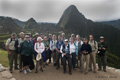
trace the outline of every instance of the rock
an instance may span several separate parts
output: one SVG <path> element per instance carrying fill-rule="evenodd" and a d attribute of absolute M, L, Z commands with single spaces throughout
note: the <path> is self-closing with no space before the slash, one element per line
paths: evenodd
<path fill-rule="evenodd" d="M 12 74 L 11 73 L 7 71 L 2 71 L 4 72 L 1 72 L 2 77 L 10 79 L 12 76 Z"/>
<path fill-rule="evenodd" d="M 15 78 L 11 78 L 10 80 L 17 80 Z"/>
<path fill-rule="evenodd" d="M 3 64 L 0 64 L 0 72 L 1 72 L 5 70 L 7 69 L 1 65 Z"/>
<path fill-rule="evenodd" d="M 115 70 L 115 72 L 120 72 L 120 69 L 116 69 L 118 70 Z"/>

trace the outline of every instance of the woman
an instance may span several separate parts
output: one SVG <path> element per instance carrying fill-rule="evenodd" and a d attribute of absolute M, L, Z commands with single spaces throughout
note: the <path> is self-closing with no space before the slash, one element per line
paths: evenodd
<path fill-rule="evenodd" d="M 57 36 L 53 35 L 52 40 L 50 42 L 50 50 L 52 51 L 53 55 L 53 63 L 55 67 L 56 65 L 56 48 L 55 50 L 56 44 L 57 42 L 56 37 Z"/>
<path fill-rule="evenodd" d="M 43 38 L 39 37 L 38 36 L 37 41 L 34 46 L 34 50 L 37 52 L 37 56 L 40 54 L 42 56 L 41 54 L 43 53 L 45 49 L 44 45 L 41 41 L 43 40 L 41 39 Z M 40 62 L 40 70 L 43 71 L 43 66 L 42 68 L 43 61 L 42 57 L 40 60 L 36 60 L 36 69 L 35 73 L 39 72 L 38 71 L 39 64 Z"/>
<path fill-rule="evenodd" d="M 91 47 L 88 43 L 88 39 L 85 38 L 84 41 L 83 45 L 81 46 L 82 60 L 82 73 L 85 74 L 83 73 L 87 74 L 89 70 L 89 62 L 90 54 L 92 51 Z M 84 72 L 84 63 L 86 63 L 86 70 Z"/>
<path fill-rule="evenodd" d="M 72 38 L 70 38 L 70 44 L 69 42 L 70 46 L 70 53 L 72 56 L 72 62 L 73 70 L 75 70 L 76 71 L 75 67 L 76 61 L 76 55 L 78 55 L 78 50 L 76 44 L 74 43 L 74 39 Z"/>
<path fill-rule="evenodd" d="M 31 36 L 27 35 L 26 34 L 25 39 L 20 45 L 20 51 L 23 63 L 24 73 L 25 74 L 27 74 L 27 72 L 31 72 L 30 68 L 29 67 L 31 63 L 32 59 L 33 49 L 32 45 L 29 41 L 30 37 Z"/>

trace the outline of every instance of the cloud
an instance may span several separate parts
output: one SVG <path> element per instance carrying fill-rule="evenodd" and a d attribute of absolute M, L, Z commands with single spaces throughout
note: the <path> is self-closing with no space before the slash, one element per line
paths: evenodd
<path fill-rule="evenodd" d="M 120 6 L 120 0 L 0 0 L 0 16 L 8 16 L 17 18 L 21 20 L 27 20 L 32 17 L 39 22 L 58 22 L 64 11 L 68 6 L 72 4 L 76 5 L 76 6 L 80 12 L 84 14 L 86 18 L 91 19 L 95 21 L 100 21 L 111 20 L 120 18 L 120 9 L 119 4 Z"/>

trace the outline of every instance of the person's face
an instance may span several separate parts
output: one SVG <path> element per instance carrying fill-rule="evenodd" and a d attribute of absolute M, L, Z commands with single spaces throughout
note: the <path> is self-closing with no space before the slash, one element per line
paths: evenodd
<path fill-rule="evenodd" d="M 17 37 L 14 35 L 13 34 L 12 39 L 15 39 Z"/>
<path fill-rule="evenodd" d="M 40 35 L 36 35 L 37 39 L 39 36 Z"/>
<path fill-rule="evenodd" d="M 62 34 L 62 37 L 66 36 L 64 35 L 66 34 Z"/>
<path fill-rule="evenodd" d="M 58 40 L 61 40 L 61 38 L 62 37 L 58 36 Z"/>
<path fill-rule="evenodd" d="M 100 42 L 104 42 L 104 39 L 100 39 Z"/>
<path fill-rule="evenodd" d="M 64 42 L 66 46 L 68 43 L 67 41 Z"/>
<path fill-rule="evenodd" d="M 76 39 L 76 40 L 80 40 L 80 39 L 79 35 Z"/>
<path fill-rule="evenodd" d="M 50 34 L 49 36 L 50 40 L 52 37 Z"/>
<path fill-rule="evenodd" d="M 47 38 L 44 38 L 44 41 L 47 41 Z"/>
<path fill-rule="evenodd" d="M 70 43 L 73 43 L 74 42 L 73 37 L 70 41 Z"/>
<path fill-rule="evenodd" d="M 24 38 L 24 34 L 22 34 L 21 33 L 20 38 Z"/>
<path fill-rule="evenodd" d="M 87 44 L 88 42 L 88 40 L 85 40 L 84 43 Z"/>
<path fill-rule="evenodd" d="M 31 40 L 30 39 L 30 36 L 29 38 L 24 39 L 27 41 Z"/>
<path fill-rule="evenodd" d="M 41 39 L 39 39 L 38 42 L 41 43 Z"/>
<path fill-rule="evenodd" d="M 93 40 L 93 36 L 90 35 L 89 38 L 91 42 Z"/>
<path fill-rule="evenodd" d="M 44 36 L 42 33 L 41 37 L 43 38 Z"/>
<path fill-rule="evenodd" d="M 57 39 L 55 38 L 57 37 L 53 36 L 53 40 Z"/>

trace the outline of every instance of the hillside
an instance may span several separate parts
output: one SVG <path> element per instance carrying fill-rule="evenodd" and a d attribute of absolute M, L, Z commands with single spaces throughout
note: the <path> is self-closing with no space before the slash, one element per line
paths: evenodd
<path fill-rule="evenodd" d="M 107 43 L 109 47 L 108 49 L 114 54 L 118 56 L 120 56 L 120 44 L 119 46 L 120 42 L 120 30 L 110 25 L 102 24 L 103 23 L 94 22 L 91 20 L 87 20 L 89 19 L 85 18 L 83 14 L 79 12 L 77 8 L 75 7 L 77 6 L 72 5 L 68 7 L 64 12 L 57 25 L 59 27 L 63 28 L 65 30 L 69 30 L 70 32 L 71 33 L 80 34 L 80 36 L 84 37 L 88 37 L 88 35 L 93 34 L 96 40 L 99 41 L 99 37 L 102 35 L 104 36 Z"/>
<path fill-rule="evenodd" d="M 120 29 L 120 19 L 117 20 L 107 21 L 100 22 L 102 23 L 115 26 L 115 27 Z"/>

